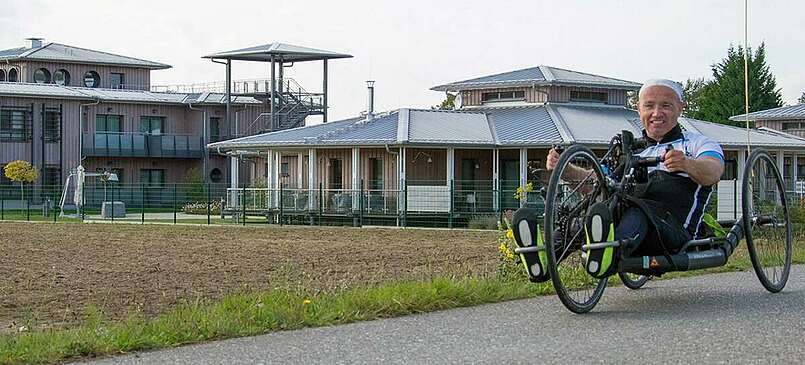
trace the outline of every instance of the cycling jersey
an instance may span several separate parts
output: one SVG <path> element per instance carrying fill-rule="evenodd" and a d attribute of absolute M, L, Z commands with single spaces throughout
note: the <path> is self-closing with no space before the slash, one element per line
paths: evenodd
<path fill-rule="evenodd" d="M 648 182 L 638 189 L 636 196 L 647 203 L 657 218 L 666 219 L 669 214 L 692 238 L 697 238 L 699 232 L 703 214 L 711 195 L 712 187 L 699 185 L 684 172 L 669 173 L 663 162 L 657 166 L 648 168 Z M 653 140 L 644 135 L 649 143 L 648 147 L 638 154 L 642 157 L 659 157 L 665 155 L 668 145 L 685 153 L 686 158 L 693 159 L 705 156 L 713 157 L 723 162 L 723 151 L 718 143 L 707 137 L 700 134 L 688 131 L 684 131 L 677 125 L 659 142 Z"/>

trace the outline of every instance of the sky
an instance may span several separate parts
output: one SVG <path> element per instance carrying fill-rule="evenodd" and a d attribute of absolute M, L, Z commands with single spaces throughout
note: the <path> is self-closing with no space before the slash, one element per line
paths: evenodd
<path fill-rule="evenodd" d="M 79 1 L 5 0 L 0 19 L 0 50 L 24 45 L 24 38 L 31 37 L 170 64 L 174 68 L 152 72 L 152 85 L 200 83 L 225 80 L 224 66 L 202 59 L 202 55 L 276 42 L 281 42 L 351 54 L 354 58 L 329 61 L 329 120 L 356 116 L 366 108 L 366 80 L 375 80 L 375 111 L 381 111 L 407 107 L 427 107 L 440 103 L 445 94 L 428 90 L 435 85 L 486 75 L 542 65 L 547 65 L 638 82 L 660 77 L 683 81 L 689 78 L 712 77 L 711 65 L 723 59 L 730 44 L 744 44 L 744 1 L 664 0 L 556 1 L 418 1 L 307 1 L 303 0 L 223 1 Z M 805 14 L 805 1 L 771 0 L 749 0 L 749 46 L 765 42 L 768 61 L 786 104 L 794 104 L 805 89 L 802 62 L 805 52 L 805 26 L 800 14 Z M 321 91 L 322 63 L 309 61 L 286 69 L 286 76 L 294 79 L 309 91 Z M 269 67 L 260 63 L 234 62 L 233 79 L 267 78 Z"/>

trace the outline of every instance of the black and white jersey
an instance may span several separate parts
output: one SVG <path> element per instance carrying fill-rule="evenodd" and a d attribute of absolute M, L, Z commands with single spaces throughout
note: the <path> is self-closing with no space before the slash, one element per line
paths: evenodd
<path fill-rule="evenodd" d="M 659 166 L 648 168 L 649 176 L 647 185 L 639 198 L 652 202 L 666 214 L 670 214 L 692 237 L 696 238 L 699 231 L 703 215 L 712 191 L 712 187 L 700 185 L 691 179 L 686 172 L 670 173 L 662 162 Z M 685 153 L 686 158 L 694 159 L 706 156 L 724 161 L 723 151 L 719 144 L 706 136 L 688 131 L 683 131 L 677 126 L 655 145 L 651 139 L 646 138 L 650 145 L 638 155 L 642 157 L 659 157 L 664 155 L 668 146 Z"/>

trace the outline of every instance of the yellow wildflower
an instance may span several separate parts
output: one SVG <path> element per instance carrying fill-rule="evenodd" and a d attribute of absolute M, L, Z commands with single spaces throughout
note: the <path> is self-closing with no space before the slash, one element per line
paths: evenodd
<path fill-rule="evenodd" d="M 514 239 L 513 231 L 510 229 L 508 229 L 506 233 L 506 237 L 509 239 Z"/>
<path fill-rule="evenodd" d="M 304 299 L 302 303 L 304 304 L 302 305 L 307 305 L 312 303 L 312 301 L 308 299 Z"/>

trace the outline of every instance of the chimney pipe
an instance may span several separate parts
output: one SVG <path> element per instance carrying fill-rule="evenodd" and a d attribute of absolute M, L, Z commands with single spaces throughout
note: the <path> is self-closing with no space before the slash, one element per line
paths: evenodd
<path fill-rule="evenodd" d="M 26 43 L 27 48 L 38 48 L 42 47 L 42 45 L 44 38 L 40 38 L 32 37 L 31 38 L 27 38 L 24 40 L 28 41 Z"/>
<path fill-rule="evenodd" d="M 366 113 L 367 120 L 371 120 L 373 118 L 374 106 L 374 82 L 376 81 L 370 80 L 366 80 L 368 94 L 367 101 L 367 115 Z"/>

